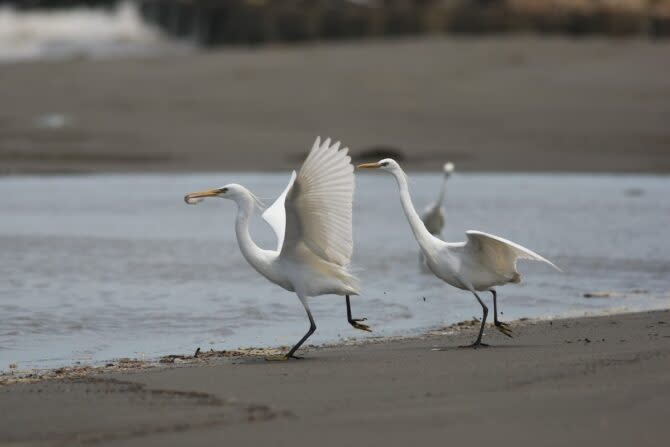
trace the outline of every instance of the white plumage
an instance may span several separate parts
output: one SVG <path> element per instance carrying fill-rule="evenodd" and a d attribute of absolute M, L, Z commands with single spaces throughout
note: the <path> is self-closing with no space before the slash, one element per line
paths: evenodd
<path fill-rule="evenodd" d="M 284 358 L 295 357 L 294 353 L 314 331 L 316 327 L 306 297 L 328 294 L 346 295 L 347 315 L 349 323 L 356 328 L 369 331 L 368 326 L 351 317 L 349 296 L 359 294 L 358 280 L 347 270 L 353 252 L 352 229 L 352 205 L 354 189 L 354 174 L 347 148 L 340 149 L 340 143 L 330 144 L 331 140 L 327 139 L 322 143 L 318 137 L 298 173 L 294 171 L 286 188 L 262 216 L 275 232 L 277 239 L 277 250 L 263 250 L 255 244 L 249 235 L 249 220 L 257 203 L 254 195 L 241 185 L 231 184 L 220 188 L 188 194 L 185 198 L 186 203 L 196 203 L 204 197 L 219 197 L 234 200 L 238 206 L 236 229 L 239 246 L 246 260 L 260 273 L 271 281 L 297 294 L 307 313 L 310 323 L 310 330 L 291 350 Z"/>
<path fill-rule="evenodd" d="M 417 213 L 411 201 L 406 175 L 397 162 L 391 159 L 383 159 L 376 163 L 365 163 L 358 168 L 379 168 L 392 174 L 396 180 L 399 188 L 401 203 L 411 228 L 425 258 L 428 268 L 438 277 L 452 286 L 472 292 L 482 307 L 483 316 L 478 337 L 472 346 L 482 346 L 481 340 L 488 313 L 488 309 L 476 292 L 487 290 L 492 292 L 494 304 L 494 323 L 497 329 L 506 335 L 511 337 L 511 331 L 507 325 L 497 319 L 497 293 L 492 287 L 521 281 L 521 277 L 516 268 L 517 259 L 526 259 L 544 262 L 557 269 L 555 265 L 536 253 L 518 244 L 500 237 L 477 231 L 466 231 L 467 241 L 454 243 L 445 242 L 429 232 Z"/>
<path fill-rule="evenodd" d="M 343 267 L 349 264 L 353 252 L 352 229 L 352 206 L 354 187 L 353 166 L 347 153 L 349 148 L 339 149 L 340 141 L 331 146 L 329 138 L 321 145 L 318 137 L 286 197 L 285 205 L 286 215 L 286 231 L 283 252 L 303 243 L 323 259 Z"/>

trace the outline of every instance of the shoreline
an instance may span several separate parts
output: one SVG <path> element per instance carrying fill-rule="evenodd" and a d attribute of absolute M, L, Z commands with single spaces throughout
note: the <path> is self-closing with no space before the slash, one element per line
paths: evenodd
<path fill-rule="evenodd" d="M 510 340 L 489 328 L 484 339 L 494 346 L 475 350 L 455 347 L 469 342 L 477 329 L 468 327 L 451 335 L 430 334 L 420 337 L 376 343 L 309 349 L 303 361 L 268 362 L 255 356 L 157 368 L 108 371 L 93 376 L 0 386 L 0 441 L 16 445 L 70 445 L 74 443 L 133 446 L 210 445 L 221 440 L 248 445 L 271 442 L 275 445 L 340 445 L 343 434 L 363 445 L 406 446 L 408 442 L 436 443 L 448 439 L 454 443 L 500 441 L 528 445 L 540 439 L 557 446 L 580 441 L 617 445 L 655 445 L 670 434 L 665 409 L 670 393 L 670 310 L 514 323 L 516 338 Z"/>
<path fill-rule="evenodd" d="M 209 362 L 251 359 L 261 360 L 287 352 L 292 347 L 287 345 L 280 346 L 256 347 L 240 347 L 224 350 L 202 350 L 198 346 L 193 355 L 185 354 L 170 354 L 144 359 L 125 357 L 96 361 L 89 364 L 80 364 L 80 362 L 72 362 L 68 365 L 50 368 L 32 368 L 25 370 L 14 368 L 0 372 L 0 387 L 21 383 L 38 383 L 44 381 L 86 378 L 95 375 L 125 371 L 130 373 L 148 369 L 163 368 L 171 365 L 176 366 L 193 367 L 202 366 Z M 441 328 L 429 329 L 418 334 L 359 338 L 353 337 L 349 340 L 338 342 L 327 342 L 320 344 L 312 344 L 308 343 L 301 348 L 300 352 L 305 353 L 327 349 L 344 349 L 351 346 L 357 346 L 370 344 L 389 343 L 406 340 L 421 339 L 439 334 L 445 335 L 445 331 L 451 331 L 450 335 L 471 326 L 478 326 L 479 322 L 475 320 L 464 320 Z M 512 322 L 516 324 L 545 320 L 546 318 L 522 318 Z M 495 330 L 493 324 L 487 324 L 487 329 Z"/>
<path fill-rule="evenodd" d="M 243 346 L 222 350 L 202 350 L 197 346 L 193 354 L 181 353 L 167 354 L 150 358 L 122 357 L 96 361 L 89 363 L 71 362 L 67 365 L 55 367 L 22 369 L 16 368 L 0 371 L 0 387 L 21 383 L 39 383 L 44 381 L 78 379 L 93 377 L 97 375 L 122 372 L 129 373 L 173 367 L 198 367 L 205 366 L 209 363 L 226 362 L 238 360 L 264 360 L 287 352 L 292 347 L 286 344 L 278 346 Z M 469 333 L 476 334 L 480 324 L 478 319 L 464 320 L 441 327 L 429 328 L 419 333 L 408 335 L 375 336 L 363 338 L 352 337 L 343 341 L 315 344 L 307 343 L 300 350 L 301 357 L 324 350 L 344 350 L 350 347 L 407 342 L 436 339 L 443 337 L 457 337 Z M 653 309 L 649 310 L 619 312 L 606 310 L 574 315 L 545 316 L 539 317 L 525 317 L 507 322 L 515 327 L 520 328 L 542 324 L 559 324 L 563 321 L 583 320 L 622 316 L 669 312 L 670 309 Z M 497 335 L 497 331 L 493 323 L 487 322 L 485 333 Z"/>

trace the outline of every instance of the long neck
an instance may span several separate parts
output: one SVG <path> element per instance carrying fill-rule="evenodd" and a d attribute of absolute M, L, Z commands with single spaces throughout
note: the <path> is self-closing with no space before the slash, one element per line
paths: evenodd
<path fill-rule="evenodd" d="M 392 172 L 398 184 L 401 203 L 415 237 L 421 248 L 425 250 L 428 249 L 428 243 L 433 237 L 426 228 L 420 217 L 414 207 L 410 195 L 406 176 L 402 170 Z"/>
<path fill-rule="evenodd" d="M 437 207 L 442 206 L 443 203 L 446 195 L 447 185 L 447 181 L 449 177 L 446 173 L 443 177 L 443 180 L 441 189 L 437 202 Z"/>
<path fill-rule="evenodd" d="M 263 274 L 267 274 L 267 270 L 269 261 L 269 252 L 258 247 L 252 239 L 249 230 L 249 221 L 254 208 L 254 204 L 251 198 L 245 198 L 237 202 L 238 208 L 238 212 L 235 226 L 238 243 L 241 251 L 246 260 L 258 271 Z"/>

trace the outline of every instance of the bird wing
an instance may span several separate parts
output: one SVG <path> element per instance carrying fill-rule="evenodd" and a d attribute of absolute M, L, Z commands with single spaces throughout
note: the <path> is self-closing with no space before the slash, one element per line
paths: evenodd
<path fill-rule="evenodd" d="M 285 203 L 286 217 L 285 237 L 282 253 L 303 242 L 311 251 L 327 261 L 343 266 L 347 265 L 350 261 L 353 249 L 352 232 L 352 206 L 354 187 L 353 167 L 347 154 L 348 148 L 339 149 L 340 142 L 330 145 L 331 139 L 326 139 L 323 143 L 317 138 L 286 197 Z"/>
<path fill-rule="evenodd" d="M 280 251 L 283 245 L 285 233 L 286 220 L 285 201 L 287 194 L 292 187 L 296 178 L 296 172 L 293 171 L 288 184 L 282 193 L 278 197 L 273 204 L 262 213 L 263 218 L 273 230 L 277 239 L 277 250 Z"/>
<path fill-rule="evenodd" d="M 502 275 L 508 275 L 516 272 L 516 263 L 518 259 L 525 259 L 545 262 L 560 271 L 558 267 L 540 255 L 518 244 L 500 237 L 482 232 L 470 230 L 466 231 L 467 239 L 464 250 L 494 271 Z"/>

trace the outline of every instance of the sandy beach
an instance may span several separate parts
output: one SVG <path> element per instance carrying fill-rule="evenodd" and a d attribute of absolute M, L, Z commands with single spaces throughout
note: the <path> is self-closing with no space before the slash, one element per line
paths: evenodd
<path fill-rule="evenodd" d="M 433 170 L 449 158 L 463 171 L 670 172 L 669 42 L 640 39 L 584 39 L 498 36 L 466 39 L 437 37 L 348 43 L 320 43 L 293 47 L 271 46 L 252 49 L 226 48 L 204 53 L 122 59 L 3 64 L 0 76 L 0 173 L 15 173 L 278 170 L 293 169 L 318 133 L 345 140 L 357 160 L 379 159 L 382 154 L 400 158 L 409 169 Z"/>
<path fill-rule="evenodd" d="M 666 407 L 670 392 L 670 311 L 544 321 L 514 322 L 515 339 L 507 339 L 490 327 L 485 334 L 492 347 L 476 350 L 456 348 L 474 337 L 473 327 L 433 332 L 421 337 L 377 343 L 307 349 L 304 361 L 268 362 L 259 357 L 208 359 L 180 365 L 94 375 L 88 377 L 0 387 L 0 442 L 4 445 L 78 445 L 133 446 L 210 445 L 223 442 L 236 445 L 374 445 L 443 444 L 562 445 L 590 443 L 594 445 L 659 445 L 669 434 Z"/>
<path fill-rule="evenodd" d="M 668 297 L 668 250 L 659 238 L 667 213 L 665 176 L 621 175 L 670 173 L 670 42 L 639 39 L 578 39 L 517 36 L 457 39 L 440 37 L 265 47 L 133 57 L 5 64 L 0 67 L 0 168 L 7 220 L 0 222 L 0 277 L 10 279 L 0 289 L 4 362 L 0 382 L 0 446 L 350 445 L 565 445 L 657 446 L 670 436 L 667 407 L 670 391 L 670 310 L 563 319 L 514 321 L 512 340 L 488 327 L 485 338 L 493 346 L 477 350 L 456 348 L 473 340 L 476 328 L 466 324 L 411 337 L 384 337 L 383 328 L 435 327 L 432 317 L 447 311 L 453 322 L 479 311 L 472 300 L 443 304 L 445 284 L 418 276 L 416 246 L 400 215 L 395 191 L 371 178 L 358 179 L 357 256 L 367 290 L 355 309 L 379 328 L 379 338 L 308 347 L 301 361 L 267 362 L 262 355 L 208 355 L 209 347 L 238 342 L 285 344 L 303 334 L 303 313 L 278 300 L 277 287 L 257 276 L 240 255 L 232 229 L 233 207 L 187 209 L 181 198 L 186 191 L 217 185 L 223 171 L 270 198 L 286 184 L 283 172 L 297 167 L 317 134 L 341 138 L 350 148 L 355 162 L 395 156 L 412 174 L 418 204 L 433 200 L 437 178 L 425 177 L 450 159 L 458 167 L 448 191 L 449 240 L 461 240 L 464 229 L 477 228 L 521 241 L 566 268 L 563 275 L 530 268 L 529 281 L 513 291 L 506 318 L 659 308 Z M 321 335 L 345 341 L 352 331 L 331 301 L 317 306 Z M 166 349 L 203 346 L 204 357 L 181 351 L 163 363 L 133 360 L 147 348 L 147 358 Z M 34 365 L 61 365 L 66 359 L 70 367 L 30 378 L 20 369 Z"/>

